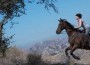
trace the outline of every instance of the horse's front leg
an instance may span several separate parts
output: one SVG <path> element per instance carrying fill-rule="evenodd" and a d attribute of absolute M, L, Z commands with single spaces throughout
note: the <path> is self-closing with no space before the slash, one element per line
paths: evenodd
<path fill-rule="evenodd" d="M 70 53 L 74 59 L 80 60 L 81 59 L 72 53 L 77 49 L 77 45 L 74 45 L 70 52 Z"/>
<path fill-rule="evenodd" d="M 68 58 L 70 58 L 69 54 L 68 56 L 68 51 L 71 50 L 71 47 L 69 47 L 65 49 L 65 53 Z"/>

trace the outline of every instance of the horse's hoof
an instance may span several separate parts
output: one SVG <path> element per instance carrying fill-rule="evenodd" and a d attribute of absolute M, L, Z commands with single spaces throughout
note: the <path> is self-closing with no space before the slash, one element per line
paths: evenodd
<path fill-rule="evenodd" d="M 80 60 L 80 58 L 76 59 L 79 60 Z"/>
<path fill-rule="evenodd" d="M 67 56 L 68 59 L 70 59 L 70 56 Z"/>
<path fill-rule="evenodd" d="M 81 58 L 77 57 L 74 59 L 81 60 L 79 59 Z"/>

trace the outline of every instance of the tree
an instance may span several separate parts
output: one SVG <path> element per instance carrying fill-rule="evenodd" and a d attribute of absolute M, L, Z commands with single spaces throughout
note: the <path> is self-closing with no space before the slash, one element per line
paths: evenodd
<path fill-rule="evenodd" d="M 47 11 L 48 10 L 51 8 L 57 13 L 58 13 L 58 11 L 55 5 L 55 2 L 58 0 L 36 0 L 38 1 L 34 0 L 29 0 L 30 3 L 36 2 L 37 4 L 44 5 L 44 7 Z"/>
<path fill-rule="evenodd" d="M 11 40 L 13 36 L 11 36 L 8 38 L 4 37 L 3 30 L 4 25 L 6 25 L 6 22 L 7 24 L 9 19 L 13 19 L 15 17 L 19 17 L 24 14 L 25 14 L 25 0 L 0 0 L 0 13 L 3 17 L 2 21 L 0 23 L 0 49 L 3 54 L 4 57 L 5 53 L 5 52 L 7 48 L 9 43 L 10 43 L 10 38 Z M 45 9 L 49 10 L 49 8 L 53 8 L 55 12 L 58 12 L 54 4 L 55 1 L 58 1 L 56 0 L 36 0 L 38 1 L 34 0 L 29 0 L 29 4 L 30 3 L 36 2 L 37 4 L 44 5 Z"/>
<path fill-rule="evenodd" d="M 12 37 L 12 36 L 8 38 L 4 37 L 3 30 L 4 24 L 5 26 L 6 22 L 7 24 L 9 19 L 13 19 L 15 17 L 19 17 L 23 14 L 25 14 L 25 8 L 24 10 L 25 6 L 24 0 L 0 0 L 0 13 L 3 17 L 2 21 L 0 23 L 0 50 L 3 54 L 4 57 L 5 53 L 5 52 L 8 46 L 8 44 L 11 42 L 9 41 Z"/>

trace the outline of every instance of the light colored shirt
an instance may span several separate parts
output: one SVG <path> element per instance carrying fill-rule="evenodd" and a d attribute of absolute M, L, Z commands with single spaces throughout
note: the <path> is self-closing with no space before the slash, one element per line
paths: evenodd
<path fill-rule="evenodd" d="M 84 21 L 81 19 L 79 19 L 78 22 L 78 24 L 76 28 L 78 28 L 82 30 L 85 29 Z"/>

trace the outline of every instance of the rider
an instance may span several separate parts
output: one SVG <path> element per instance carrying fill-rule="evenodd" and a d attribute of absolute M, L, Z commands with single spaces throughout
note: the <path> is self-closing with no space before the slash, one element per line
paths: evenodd
<path fill-rule="evenodd" d="M 82 19 L 82 14 L 78 13 L 74 16 L 76 16 L 76 19 L 78 23 L 77 27 L 74 28 L 80 29 L 79 30 L 84 32 L 85 34 L 86 30 L 85 25 L 84 26 L 84 21 Z"/>

